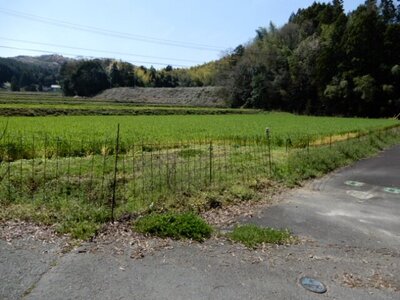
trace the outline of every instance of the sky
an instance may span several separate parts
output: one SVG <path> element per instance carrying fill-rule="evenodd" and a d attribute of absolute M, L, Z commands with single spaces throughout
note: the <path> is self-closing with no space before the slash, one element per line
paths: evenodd
<path fill-rule="evenodd" d="M 178 68 L 197 65 L 220 58 L 227 51 L 234 49 L 237 45 L 248 42 L 255 36 L 255 30 L 272 22 L 278 26 L 285 25 L 291 13 L 312 4 L 315 0 L 142 0 L 0 0 L 0 57 L 10 57 L 20 55 L 37 55 L 53 53 L 71 57 L 106 57 L 128 61 L 137 65 L 153 66 L 160 68 L 168 64 Z M 353 10 L 365 1 L 362 0 L 344 0 L 345 11 Z"/>

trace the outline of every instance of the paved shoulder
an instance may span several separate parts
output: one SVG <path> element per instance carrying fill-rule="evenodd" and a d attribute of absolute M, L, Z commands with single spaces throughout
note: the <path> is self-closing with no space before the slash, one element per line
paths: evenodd
<path fill-rule="evenodd" d="M 349 167 L 340 170 L 305 187 L 294 191 L 286 197 L 284 202 L 274 207 L 262 211 L 256 218 L 244 220 L 266 226 L 289 228 L 297 234 L 310 237 L 316 240 L 328 243 L 349 245 L 374 249 L 387 248 L 399 252 L 400 245 L 400 145 L 380 153 L 377 157 L 360 161 Z"/>
<path fill-rule="evenodd" d="M 52 267 L 53 263 L 58 257 L 58 246 L 50 244 L 45 244 L 39 241 L 33 241 L 15 240 L 11 243 L 0 239 L 0 299 L 5 299 L 9 300 L 14 299 L 21 299 L 22 296 L 35 286 L 42 276 L 45 273 Z"/>

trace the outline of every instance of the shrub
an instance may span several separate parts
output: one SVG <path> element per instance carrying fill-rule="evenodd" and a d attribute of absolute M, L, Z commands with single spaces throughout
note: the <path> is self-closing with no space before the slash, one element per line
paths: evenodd
<path fill-rule="evenodd" d="M 176 239 L 186 238 L 198 241 L 203 241 L 211 236 L 212 228 L 202 219 L 198 216 L 192 213 L 185 213 L 181 214 L 173 213 L 168 213 L 166 214 L 154 214 L 143 217 L 137 221 L 134 227 L 139 232 L 157 236 L 162 238 L 169 237 Z"/>

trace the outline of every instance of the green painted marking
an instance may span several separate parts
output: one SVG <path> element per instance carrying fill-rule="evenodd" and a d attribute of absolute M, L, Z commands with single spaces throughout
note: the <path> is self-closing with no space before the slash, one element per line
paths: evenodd
<path fill-rule="evenodd" d="M 366 184 L 362 182 L 352 181 L 345 181 L 345 184 L 349 186 L 360 187 L 365 185 Z"/>
<path fill-rule="evenodd" d="M 383 190 L 388 193 L 396 194 L 400 194 L 400 188 L 392 188 L 386 187 L 388 188 L 384 188 Z"/>

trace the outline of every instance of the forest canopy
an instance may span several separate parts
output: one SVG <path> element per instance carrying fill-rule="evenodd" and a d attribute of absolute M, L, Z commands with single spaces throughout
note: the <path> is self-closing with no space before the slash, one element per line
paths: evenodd
<path fill-rule="evenodd" d="M 228 62 L 220 72 L 219 77 L 226 88 L 233 107 L 250 107 L 310 114 L 326 115 L 363 116 L 373 117 L 397 115 L 400 111 L 400 1 L 385 0 L 379 1 L 368 0 L 354 11 L 345 14 L 342 0 L 335 0 L 328 4 L 316 2 L 307 8 L 299 10 L 290 16 L 288 23 L 279 28 L 272 24 L 267 28 L 256 29 L 256 37 L 248 44 L 239 46 L 224 59 Z"/>

